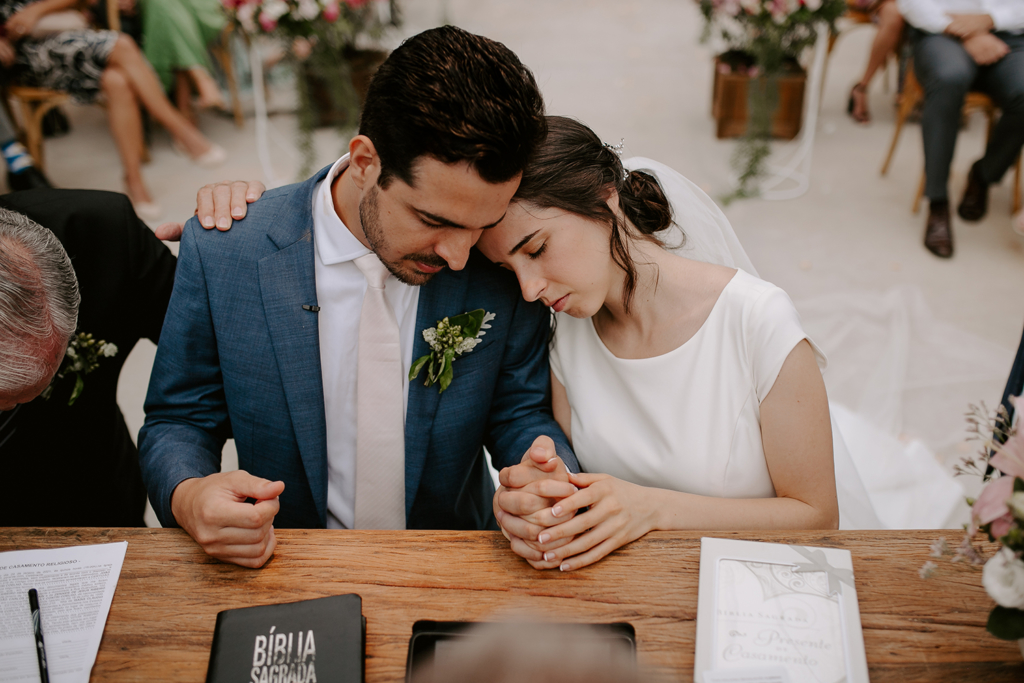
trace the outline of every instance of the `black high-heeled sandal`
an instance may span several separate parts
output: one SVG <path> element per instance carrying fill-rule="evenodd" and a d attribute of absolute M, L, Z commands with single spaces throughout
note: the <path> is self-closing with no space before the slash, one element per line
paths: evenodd
<path fill-rule="evenodd" d="M 866 99 L 867 91 L 866 87 L 857 82 L 851 89 L 848 102 L 847 112 L 856 123 L 870 123 L 870 113 L 865 110 L 863 117 L 858 117 L 855 113 L 855 93 L 861 93 Z"/>

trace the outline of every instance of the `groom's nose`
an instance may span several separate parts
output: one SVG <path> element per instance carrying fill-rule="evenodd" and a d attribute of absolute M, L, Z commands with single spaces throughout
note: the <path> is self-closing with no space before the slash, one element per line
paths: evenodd
<path fill-rule="evenodd" d="M 441 241 L 436 244 L 434 250 L 437 255 L 444 259 L 452 270 L 461 270 L 465 267 L 470 251 L 481 235 L 481 230 L 456 228 L 447 230 Z"/>

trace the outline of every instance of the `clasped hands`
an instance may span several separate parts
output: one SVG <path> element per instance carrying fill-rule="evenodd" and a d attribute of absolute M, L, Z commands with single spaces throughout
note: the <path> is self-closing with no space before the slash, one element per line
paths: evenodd
<path fill-rule="evenodd" d="M 977 64 L 983 66 L 996 63 L 1011 52 L 1009 46 L 991 32 L 995 26 L 990 14 L 950 14 L 951 22 L 945 29 L 945 33 L 959 39 L 967 52 Z"/>
<path fill-rule="evenodd" d="M 536 569 L 574 570 L 596 562 L 617 548 L 638 538 L 657 527 L 657 509 L 647 494 L 650 490 L 604 474 L 576 474 L 569 472 L 555 452 L 553 440 L 542 435 L 536 439 L 520 464 L 505 468 L 499 474 L 500 485 L 493 499 L 494 512 L 503 533 L 509 540 L 513 551 L 525 559 Z"/>

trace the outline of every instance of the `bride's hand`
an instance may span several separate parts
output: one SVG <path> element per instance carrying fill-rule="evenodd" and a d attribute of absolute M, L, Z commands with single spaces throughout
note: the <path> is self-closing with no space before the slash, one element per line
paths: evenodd
<path fill-rule="evenodd" d="M 542 557 L 546 566 L 557 566 L 563 571 L 575 570 L 598 561 L 614 550 L 641 537 L 657 527 L 658 506 L 650 488 L 632 484 L 605 474 L 570 474 L 570 481 L 581 490 L 538 515 L 537 521 L 544 525 L 556 523 L 538 534 L 538 541 L 548 546 L 570 539 L 569 543 L 543 553 Z M 590 507 L 587 511 L 576 514 L 581 508 Z"/>

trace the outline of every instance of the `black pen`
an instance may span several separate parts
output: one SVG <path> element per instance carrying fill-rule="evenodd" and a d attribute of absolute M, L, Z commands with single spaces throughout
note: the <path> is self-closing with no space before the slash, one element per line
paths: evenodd
<path fill-rule="evenodd" d="M 41 625 L 41 617 L 37 592 L 35 588 L 28 590 L 29 601 L 33 625 L 33 629 L 35 638 L 37 659 L 41 678 L 41 683 L 49 683 L 47 662 Z"/>

